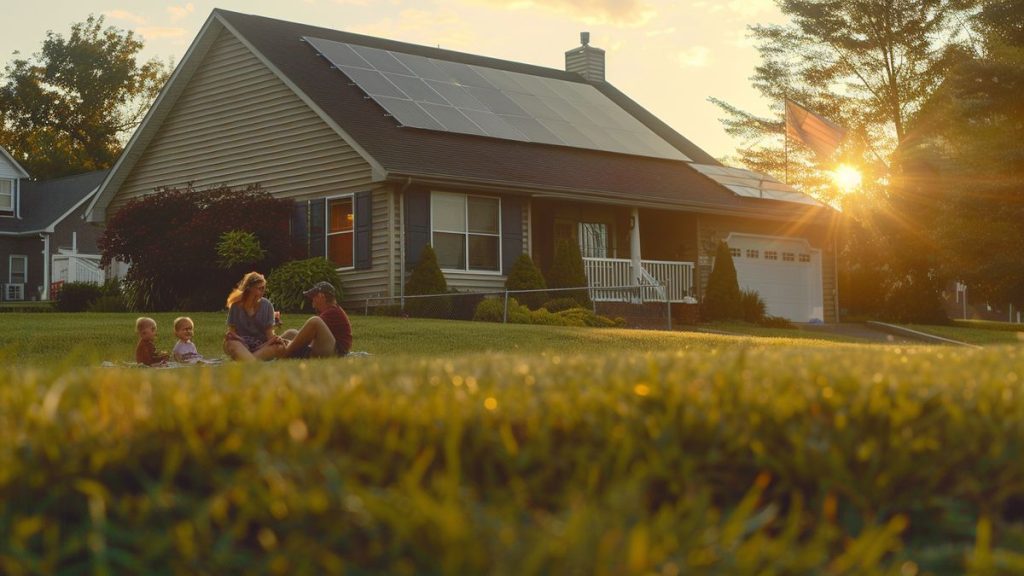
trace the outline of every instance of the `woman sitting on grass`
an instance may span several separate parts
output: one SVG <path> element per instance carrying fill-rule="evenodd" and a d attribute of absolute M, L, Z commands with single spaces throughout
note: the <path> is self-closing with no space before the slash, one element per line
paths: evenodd
<path fill-rule="evenodd" d="M 256 272 L 251 272 L 246 274 L 227 298 L 228 316 L 228 330 L 225 336 L 224 350 L 232 359 L 241 361 L 268 360 L 280 357 L 284 354 L 286 342 L 275 334 L 274 312 L 273 305 L 264 296 L 266 289 L 266 281 L 263 275 Z"/>

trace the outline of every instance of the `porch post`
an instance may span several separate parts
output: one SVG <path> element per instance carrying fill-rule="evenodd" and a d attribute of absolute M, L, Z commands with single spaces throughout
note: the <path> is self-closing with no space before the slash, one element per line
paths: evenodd
<path fill-rule="evenodd" d="M 634 285 L 639 285 L 642 276 L 641 271 L 641 256 L 640 237 L 639 218 L 638 209 L 635 207 L 631 209 L 630 226 L 631 234 L 630 241 L 631 263 L 631 274 Z"/>
<path fill-rule="evenodd" d="M 51 265 L 52 257 L 50 253 L 50 234 L 41 234 L 43 243 L 43 285 L 42 294 L 40 294 L 40 300 L 48 301 L 50 297 L 51 271 Z"/>

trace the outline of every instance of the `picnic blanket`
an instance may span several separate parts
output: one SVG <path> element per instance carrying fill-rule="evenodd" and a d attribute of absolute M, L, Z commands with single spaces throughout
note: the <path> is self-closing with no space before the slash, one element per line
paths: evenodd
<path fill-rule="evenodd" d="M 205 358 L 196 362 L 188 363 L 184 363 L 173 361 L 168 361 L 158 364 L 150 366 L 136 362 L 114 361 L 103 361 L 100 367 L 111 368 L 142 368 L 165 369 L 190 368 L 197 366 L 216 366 L 226 363 L 229 359 L 221 357 L 215 358 Z M 342 357 L 347 358 L 359 358 L 372 356 L 371 353 L 364 351 L 352 351 Z"/>

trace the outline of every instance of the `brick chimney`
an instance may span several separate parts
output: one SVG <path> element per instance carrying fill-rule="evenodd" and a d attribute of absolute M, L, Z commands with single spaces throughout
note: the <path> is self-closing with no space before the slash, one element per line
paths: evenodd
<path fill-rule="evenodd" d="M 590 82 L 605 82 L 605 50 L 589 46 L 589 32 L 580 32 L 581 46 L 565 52 L 565 71 L 578 73 Z"/>

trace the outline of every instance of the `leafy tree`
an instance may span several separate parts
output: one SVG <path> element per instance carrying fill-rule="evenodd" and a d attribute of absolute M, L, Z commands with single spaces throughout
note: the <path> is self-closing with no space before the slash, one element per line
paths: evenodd
<path fill-rule="evenodd" d="M 509 291 L 520 290 L 542 290 L 547 288 L 544 277 L 529 255 L 524 253 L 517 258 L 506 280 L 505 287 Z M 542 306 L 548 297 L 547 292 L 528 292 L 518 294 L 517 298 L 525 305 L 534 310 Z"/>
<path fill-rule="evenodd" d="M 224 232 L 239 231 L 252 233 L 266 249 L 266 256 L 258 265 L 271 269 L 288 259 L 291 251 L 289 230 L 290 202 L 273 198 L 256 184 L 241 189 L 222 186 L 198 190 L 189 185 L 183 189 L 162 187 L 155 193 L 131 200 L 112 217 L 99 241 L 104 266 L 117 259 L 131 264 L 126 280 L 126 298 L 132 308 L 140 310 L 218 310 L 223 308 L 224 298 L 241 275 L 237 269 L 220 267 L 217 249 L 218 243 Z"/>
<path fill-rule="evenodd" d="M 753 85 L 770 103 L 777 116 L 765 118 L 746 112 L 718 99 L 710 99 L 727 114 L 723 121 L 727 132 L 744 140 L 745 145 L 737 151 L 746 166 L 782 177 L 785 171 L 782 111 L 785 98 L 793 99 L 851 129 L 843 150 L 846 156 L 884 176 L 887 155 L 906 137 L 908 122 L 941 82 L 946 69 L 964 53 L 959 17 L 975 2 L 965 0 L 775 0 L 782 12 L 792 20 L 784 25 L 757 25 L 750 29 L 762 59 L 752 78 Z M 789 180 L 823 196 L 831 196 L 821 169 L 815 166 L 808 152 L 790 140 Z"/>
<path fill-rule="evenodd" d="M 556 298 L 567 297 L 573 298 L 579 306 L 589 308 L 593 306 L 586 288 L 588 284 L 582 257 L 578 244 L 573 239 L 561 239 L 556 243 L 551 264 L 546 274 L 547 286 L 552 289 L 585 287 L 581 290 L 552 292 L 551 296 Z"/>
<path fill-rule="evenodd" d="M 1020 96 L 1024 91 L 1024 0 L 986 1 L 974 20 L 983 44 L 983 54 L 954 66 L 942 87 L 929 101 L 915 126 L 918 137 L 900 152 L 901 177 L 897 182 L 902 195 L 925 198 L 938 212 L 932 236 L 934 248 L 942 253 L 941 267 L 946 276 L 964 281 L 977 298 L 1024 307 L 1024 186 L 1024 101 Z"/>
<path fill-rule="evenodd" d="M 724 241 L 720 241 L 717 248 L 713 268 L 708 278 L 708 282 L 703 303 L 704 319 L 709 320 L 725 320 L 742 319 L 744 314 L 742 299 L 735 267 L 729 247 Z"/>
<path fill-rule="evenodd" d="M 144 43 L 131 32 L 104 26 L 104 17 L 89 16 L 87 20 L 73 25 L 68 37 L 49 31 L 40 51 L 29 59 L 14 58 L 5 68 L 0 86 L 0 144 L 9 150 L 33 177 L 42 179 L 106 168 L 112 165 L 131 131 L 138 125 L 149 106 L 169 76 L 169 67 L 154 59 L 141 64 L 136 61 Z"/>

